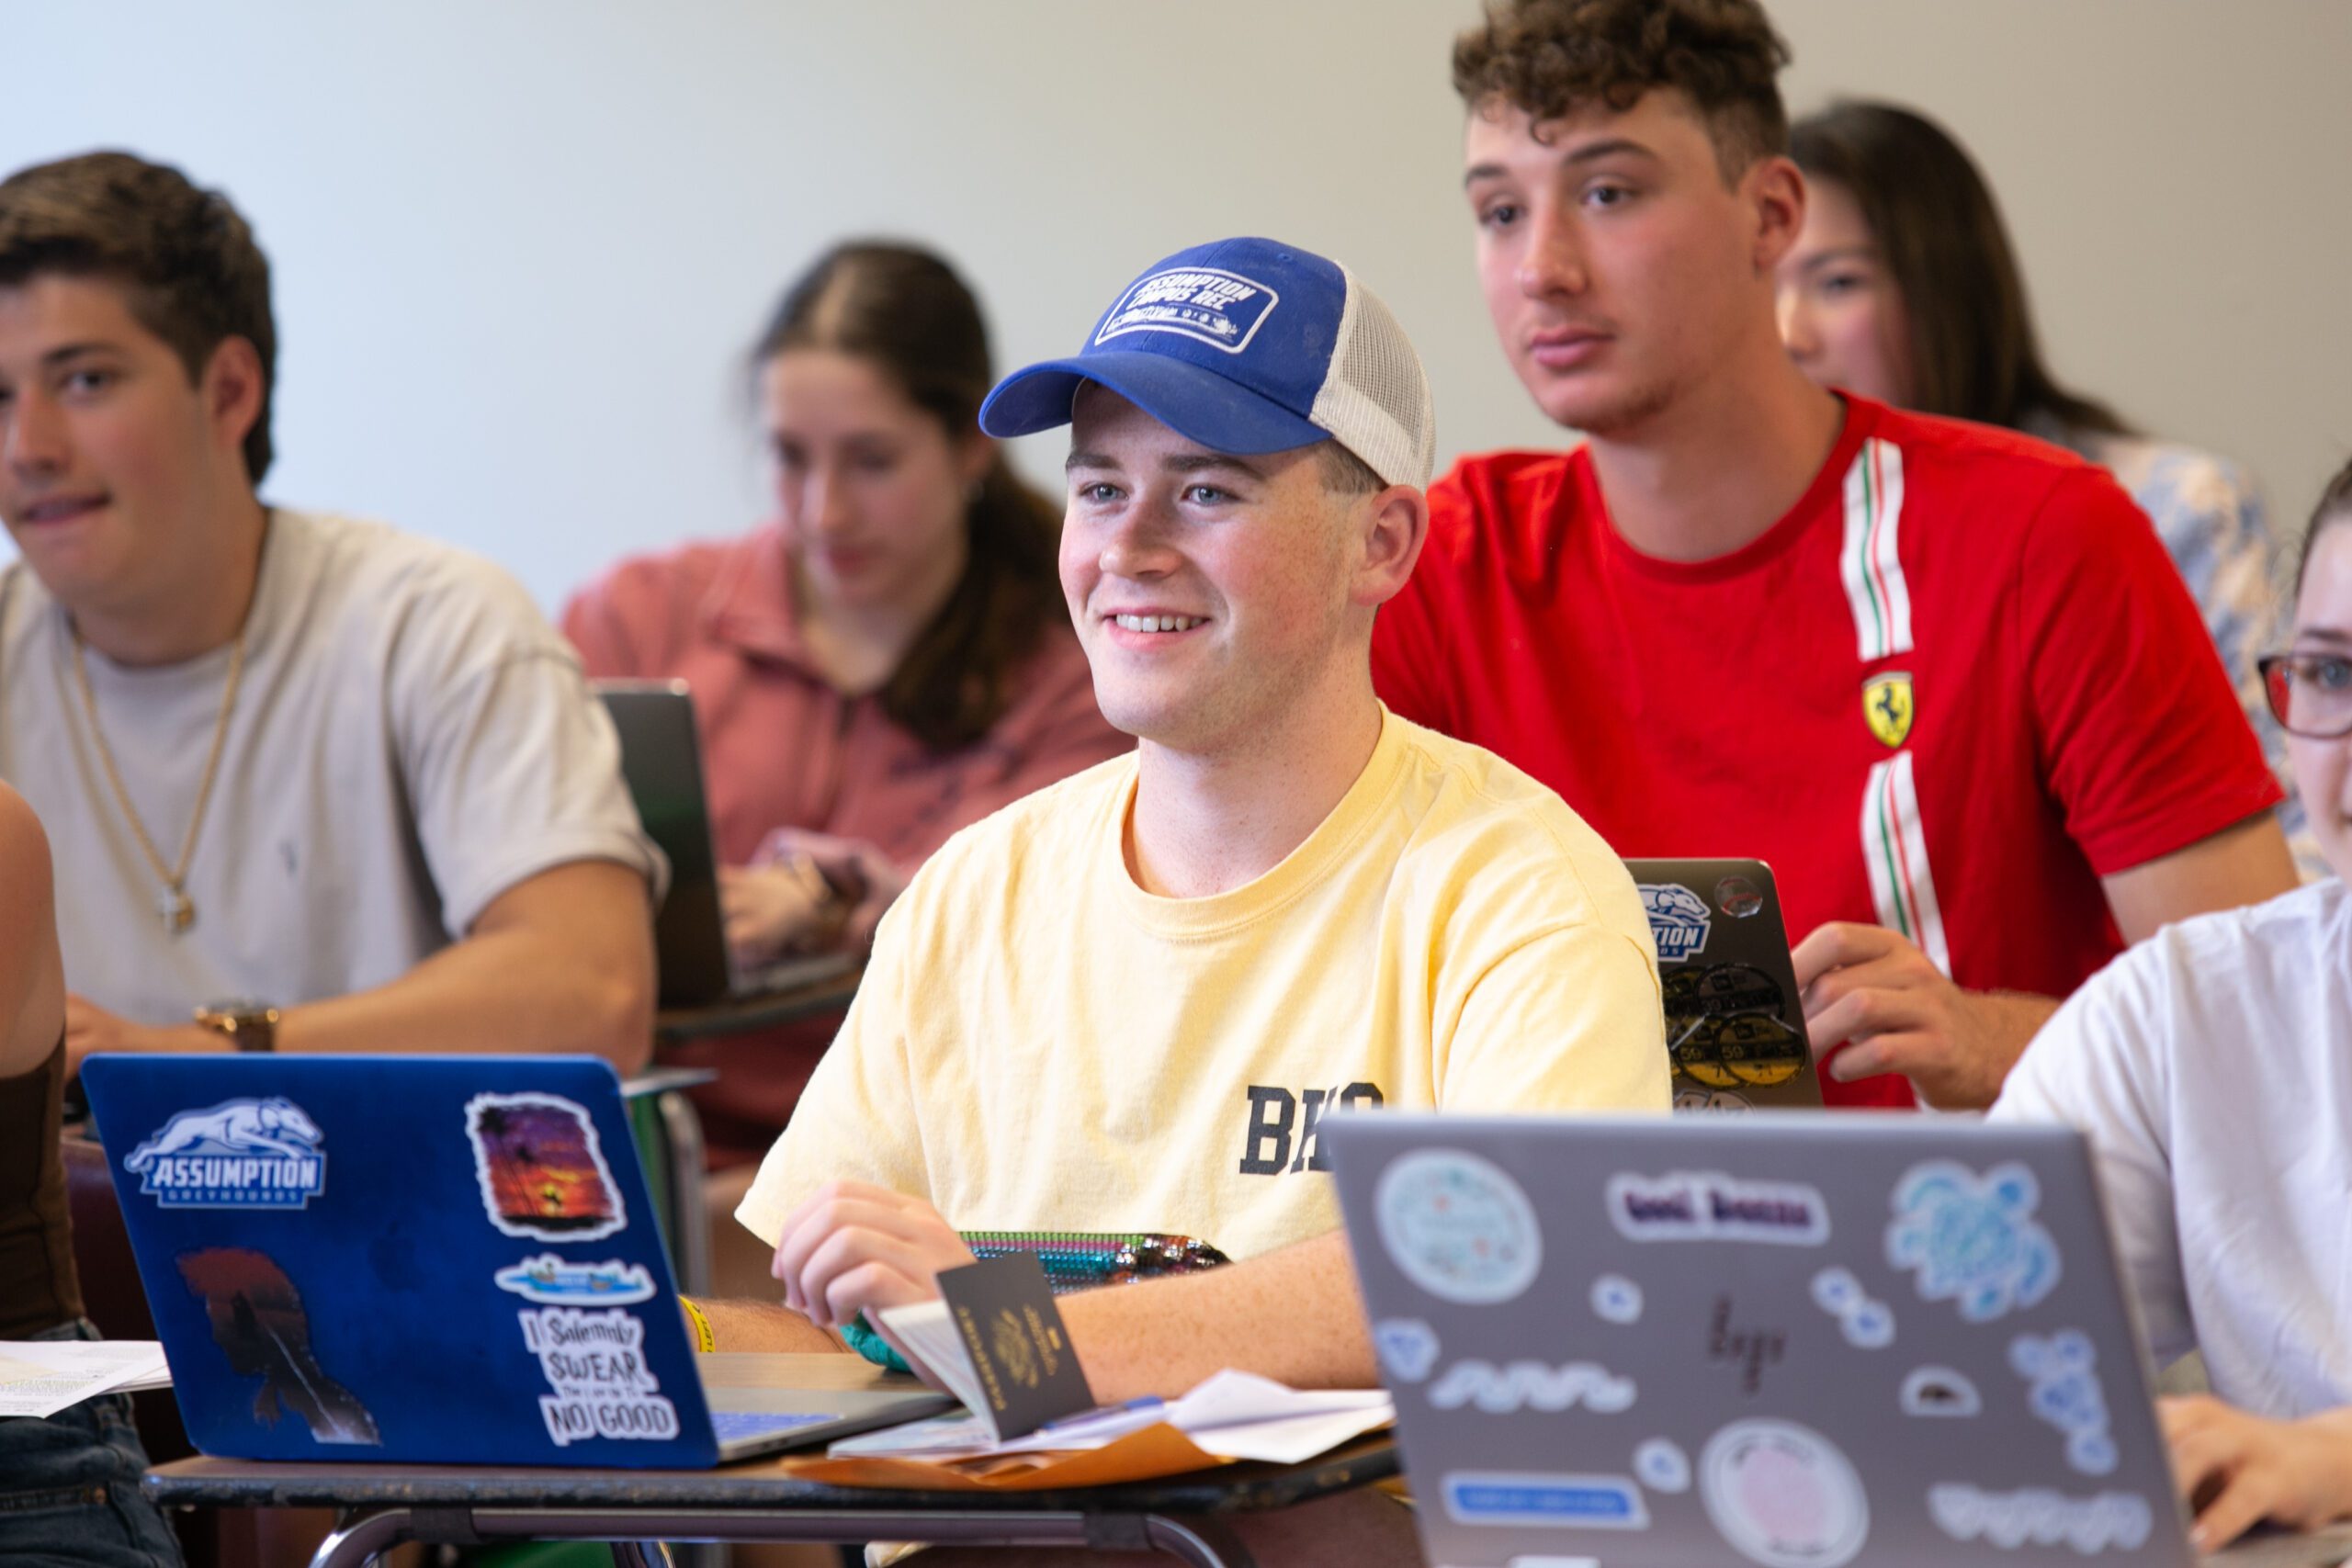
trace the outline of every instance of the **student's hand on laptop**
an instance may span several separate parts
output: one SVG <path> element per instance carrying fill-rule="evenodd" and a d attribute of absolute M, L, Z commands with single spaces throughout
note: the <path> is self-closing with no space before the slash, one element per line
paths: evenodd
<path fill-rule="evenodd" d="M 1905 1074 L 1925 1100 L 1941 1110 L 1990 1106 L 2046 1008 L 2022 1012 L 2012 1002 L 2038 1004 L 2041 999 L 1967 993 L 1944 976 L 1917 945 L 1891 929 L 1853 922 L 1828 922 L 1798 943 L 1792 954 L 1814 1051 L 1830 1076 L 1843 1082 L 1891 1072 Z"/>
<path fill-rule="evenodd" d="M 753 857 L 753 864 L 789 863 L 808 866 L 822 880 L 836 902 L 836 925 L 824 945 L 861 953 L 870 949 L 880 918 L 907 885 L 908 877 L 890 856 L 872 843 L 797 828 L 773 829 Z"/>
<path fill-rule="evenodd" d="M 789 953 L 818 951 L 839 928 L 838 907 L 829 887 L 809 865 L 779 863 L 775 864 L 718 868 L 718 882 L 725 939 L 738 964 L 749 967 L 767 964 Z"/>
<path fill-rule="evenodd" d="M 66 1002 L 66 1075 L 69 1079 L 77 1075 L 84 1058 L 99 1052 L 139 1052 L 228 1050 L 231 1043 L 225 1036 L 192 1023 L 175 1027 L 154 1027 L 137 1024 L 70 993 Z"/>
<path fill-rule="evenodd" d="M 2209 1395 L 2159 1399 L 2158 1409 L 2178 1485 L 2196 1516 L 2191 1540 L 2199 1552 L 2215 1551 L 2265 1518 L 2290 1529 L 2313 1529 L 2352 1514 L 2352 1409 L 2339 1409 L 2298 1420 L 2276 1421 L 2255 1416 Z"/>
<path fill-rule="evenodd" d="M 785 1287 L 785 1302 L 820 1327 L 837 1328 L 865 1314 L 867 1323 L 905 1355 L 907 1348 L 888 1335 L 875 1311 L 938 1298 L 937 1274 L 977 1260 L 953 1226 L 927 1201 L 867 1183 L 836 1180 L 820 1189 L 786 1216 L 771 1272 Z M 914 1357 L 908 1363 L 928 1381 L 937 1382 Z"/>

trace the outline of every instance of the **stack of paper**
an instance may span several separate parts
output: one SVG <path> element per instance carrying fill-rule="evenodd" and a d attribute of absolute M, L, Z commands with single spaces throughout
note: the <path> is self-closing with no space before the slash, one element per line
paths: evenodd
<path fill-rule="evenodd" d="M 0 1416 L 46 1417 L 84 1400 L 111 1392 L 129 1392 L 170 1386 L 171 1379 L 159 1341 L 0 1341 Z"/>
<path fill-rule="evenodd" d="M 937 1461 L 1018 1453 L 1097 1450 L 1151 1426 L 1167 1424 L 1211 1457 L 1284 1463 L 1301 1462 L 1363 1434 L 1394 1422 L 1393 1401 L 1384 1390 L 1295 1391 L 1260 1376 L 1228 1370 L 1215 1374 L 1176 1401 L 1146 1400 L 1086 1413 L 1012 1439 L 994 1441 L 989 1425 L 976 1416 L 957 1415 L 920 1421 L 835 1442 L 827 1451 L 834 1458 L 915 1458 Z"/>

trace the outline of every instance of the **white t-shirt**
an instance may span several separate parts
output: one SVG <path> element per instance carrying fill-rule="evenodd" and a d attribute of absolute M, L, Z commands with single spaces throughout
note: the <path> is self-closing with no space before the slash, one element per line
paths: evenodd
<path fill-rule="evenodd" d="M 1318 1125 L 1327 1114 L 1374 1106 L 1498 1111 L 1669 1109 L 1668 1073 L 1653 941 L 1638 894 L 1621 861 L 1555 794 L 1490 753 L 1389 716 L 1367 766 L 1329 817 L 1280 863 L 1244 886 L 1200 899 L 1154 897 L 1136 886 L 1123 848 L 1139 770 L 1132 753 L 1045 788 L 958 834 L 933 855 L 886 918 L 854 1007 L 737 1214 L 771 1245 L 790 1211 L 824 1180 L 848 1177 L 925 1198 L 958 1228 L 1176 1232 L 1248 1258 L 1335 1229 L 1340 1220 Z"/>
<path fill-rule="evenodd" d="M 1993 1120 L 2072 1123 L 2089 1134 L 2126 1274 L 2159 1364 L 2200 1348 L 2215 1391 L 2233 1404 L 2274 1418 L 2292 1418 L 2352 1402 L 2352 897 L 2332 878 L 2256 906 L 2175 923 L 2124 954 L 2079 989 L 2042 1030 L 2008 1078 Z"/>
<path fill-rule="evenodd" d="M 70 989 L 138 1022 L 185 1022 L 196 1004 L 243 997 L 288 1006 L 391 982 L 463 933 L 498 894 L 556 864 L 590 858 L 619 862 L 658 882 L 666 870 L 641 829 L 619 774 L 616 739 L 573 654 L 515 581 L 479 557 L 378 525 L 277 509 L 271 517 L 248 626 L 245 670 L 186 883 L 197 919 L 185 932 L 167 934 L 155 909 L 162 885 L 130 832 L 90 739 L 64 614 L 21 561 L 0 571 L 0 774 L 34 806 L 52 843 L 65 973 Z M 86 652 L 97 717 L 136 810 L 166 863 L 180 852 L 220 706 L 231 651 L 225 647 L 176 665 L 132 669 Z"/>

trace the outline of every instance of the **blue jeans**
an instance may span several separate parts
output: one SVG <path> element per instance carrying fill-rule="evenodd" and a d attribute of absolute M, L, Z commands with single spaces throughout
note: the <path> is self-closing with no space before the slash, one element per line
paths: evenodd
<path fill-rule="evenodd" d="M 14 1568 L 182 1568 L 181 1551 L 158 1509 L 139 1490 L 147 1460 L 132 1422 L 129 1397 L 117 1393 L 85 1401 L 46 1418 L 0 1418 L 0 1561 Z M 81 1319 L 34 1337 L 50 1340 L 100 1338 L 95 1327 Z"/>

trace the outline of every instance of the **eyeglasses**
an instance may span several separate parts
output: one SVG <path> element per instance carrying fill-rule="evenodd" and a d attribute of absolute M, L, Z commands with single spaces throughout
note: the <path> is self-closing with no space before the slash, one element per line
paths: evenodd
<path fill-rule="evenodd" d="M 2290 734 L 2309 739 L 2334 739 L 2352 734 L 2352 654 L 2295 652 L 2269 655 L 2256 660 L 2269 710 L 2277 722 Z"/>

